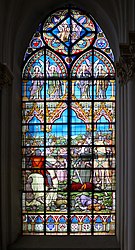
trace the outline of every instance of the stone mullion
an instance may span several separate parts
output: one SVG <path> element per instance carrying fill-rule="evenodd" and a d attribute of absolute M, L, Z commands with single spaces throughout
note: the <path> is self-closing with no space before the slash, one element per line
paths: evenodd
<path fill-rule="evenodd" d="M 135 117 L 134 113 L 135 101 L 135 33 L 131 32 L 129 35 L 129 44 L 120 45 L 120 57 L 119 61 L 116 65 L 117 69 L 117 75 L 119 78 L 119 87 L 121 92 L 120 115 L 120 125 L 121 125 L 119 129 L 121 142 L 120 149 L 120 153 L 121 157 L 119 166 L 120 170 L 119 171 L 120 179 L 121 187 L 120 185 L 121 191 L 121 196 L 120 200 L 121 208 L 121 216 L 120 214 L 121 222 L 120 234 L 121 238 L 121 244 L 122 250 L 126 250 L 135 249 L 135 227 L 133 222 L 135 219 L 135 200 L 134 196 L 135 190 L 134 180 L 135 176 L 135 169 L 134 165 L 135 159 Z"/>

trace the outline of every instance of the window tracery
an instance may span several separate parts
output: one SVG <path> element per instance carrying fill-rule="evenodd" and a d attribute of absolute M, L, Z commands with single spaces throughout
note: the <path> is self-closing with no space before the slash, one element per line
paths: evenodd
<path fill-rule="evenodd" d="M 115 229 L 115 120 L 115 71 L 113 63 L 114 57 L 108 41 L 102 30 L 94 19 L 89 15 L 78 9 L 71 9 L 70 7 L 56 11 L 43 22 L 39 26 L 31 40 L 24 57 L 24 64 L 22 74 L 22 177 L 23 181 L 22 202 L 22 230 L 24 235 L 104 235 L 115 235 Z"/>

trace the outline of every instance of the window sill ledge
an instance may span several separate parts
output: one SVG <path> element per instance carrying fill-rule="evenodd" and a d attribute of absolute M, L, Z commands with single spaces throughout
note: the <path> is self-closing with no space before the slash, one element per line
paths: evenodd
<path fill-rule="evenodd" d="M 60 236 L 33 236 L 23 236 L 19 238 L 18 238 L 15 243 L 14 243 L 8 247 L 8 250 L 27 250 L 34 249 L 32 250 L 47 249 L 55 249 L 53 250 L 60 249 L 80 249 L 91 249 L 96 250 L 94 249 L 101 250 L 111 250 L 115 249 L 116 250 L 120 250 L 120 246 L 119 245 L 116 237 L 114 236 L 90 236 L 92 237 L 86 236 L 66 236 L 68 237 Z"/>

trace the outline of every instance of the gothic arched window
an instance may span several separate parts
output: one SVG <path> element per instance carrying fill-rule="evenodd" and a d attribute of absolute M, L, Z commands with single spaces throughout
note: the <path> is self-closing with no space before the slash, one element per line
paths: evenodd
<path fill-rule="evenodd" d="M 22 183 L 23 188 L 22 193 L 22 231 L 24 235 L 115 235 L 115 117 L 115 80 L 114 57 L 108 41 L 102 30 L 95 20 L 88 14 L 76 8 L 72 9 L 69 7 L 58 10 L 53 13 L 44 21 L 39 26 L 32 38 L 25 54 L 22 75 Z"/>

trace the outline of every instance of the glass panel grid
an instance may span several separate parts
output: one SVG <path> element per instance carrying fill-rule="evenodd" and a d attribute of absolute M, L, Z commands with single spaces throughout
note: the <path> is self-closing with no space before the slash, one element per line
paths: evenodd
<path fill-rule="evenodd" d="M 40 30 L 41 35 L 54 52 L 42 45 L 43 49 L 36 52 L 36 48 L 34 48 L 35 53 L 28 60 L 23 70 L 22 93 L 22 231 L 24 235 L 115 235 L 115 210 L 116 188 L 115 151 L 115 71 L 112 61 L 106 56 L 104 47 L 99 39 L 99 34 L 96 48 L 92 47 L 94 42 L 96 31 L 95 26 L 97 25 L 93 19 L 88 17 L 78 10 L 69 10 L 62 11 L 54 13 L 42 26 L 44 31 Z M 77 57 L 76 54 L 89 47 L 91 43 L 91 48 Z M 64 27 L 69 31 L 68 38 L 64 37 Z M 64 52 L 67 56 L 63 57 Z M 51 42 L 54 38 L 54 44 Z"/>

